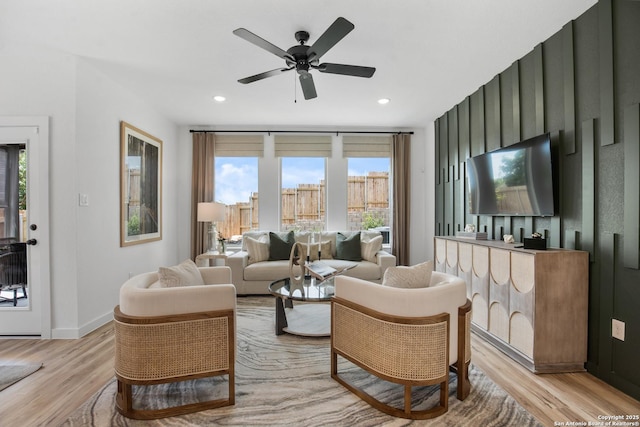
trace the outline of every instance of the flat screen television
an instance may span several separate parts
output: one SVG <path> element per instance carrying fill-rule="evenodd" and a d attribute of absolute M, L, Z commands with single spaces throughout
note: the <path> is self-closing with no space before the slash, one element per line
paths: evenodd
<path fill-rule="evenodd" d="M 500 216 L 551 216 L 555 215 L 553 165 L 550 137 L 548 133 L 493 151 L 467 159 L 467 170 L 469 197 L 469 214 Z"/>

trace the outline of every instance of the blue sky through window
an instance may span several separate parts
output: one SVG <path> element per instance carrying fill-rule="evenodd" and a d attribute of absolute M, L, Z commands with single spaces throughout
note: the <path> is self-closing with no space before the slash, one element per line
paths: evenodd
<path fill-rule="evenodd" d="M 215 200 L 229 205 L 241 202 L 248 202 L 252 192 L 258 192 L 258 159 L 251 157 L 216 157 L 215 162 Z M 282 183 L 282 188 L 294 188 L 299 184 L 317 184 L 325 177 L 324 158 L 282 158 L 282 168 L 283 172 Z M 361 176 L 371 172 L 389 172 L 390 164 L 388 158 L 349 158 L 348 163 L 348 175 L 353 176 Z"/>
<path fill-rule="evenodd" d="M 258 158 L 252 157 L 216 157 L 215 162 L 215 200 L 228 205 L 232 205 L 239 202 L 249 202 L 251 194 L 258 191 Z"/>

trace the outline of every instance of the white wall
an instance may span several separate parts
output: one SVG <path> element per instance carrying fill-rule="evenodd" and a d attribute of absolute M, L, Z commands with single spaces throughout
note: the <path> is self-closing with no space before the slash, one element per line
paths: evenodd
<path fill-rule="evenodd" d="M 410 229 L 411 238 L 410 249 L 410 264 L 415 264 L 424 261 L 434 259 L 433 244 L 435 216 L 435 194 L 434 127 L 432 123 L 424 129 L 415 129 L 412 137 L 411 152 L 411 190 Z"/>
<path fill-rule="evenodd" d="M 80 207 L 75 203 L 74 209 L 77 213 L 77 266 L 79 325 L 84 328 L 103 324 L 117 303 L 119 286 L 131 275 L 157 270 L 159 265 L 173 265 L 178 261 L 177 204 L 178 175 L 177 168 L 178 136 L 177 127 L 136 96 L 110 79 L 84 60 L 79 60 L 77 64 L 76 121 L 76 154 L 78 159 L 76 173 L 76 193 L 88 194 L 90 204 L 86 207 Z M 162 178 L 162 240 L 133 246 L 120 247 L 120 124 L 122 120 L 162 140 L 163 153 Z"/>
<path fill-rule="evenodd" d="M 157 269 L 157 265 L 175 263 L 178 258 L 176 193 L 177 189 L 177 128 L 148 105 L 97 71 L 83 60 L 55 51 L 34 48 L 28 45 L 4 45 L 0 51 L 0 116 L 23 116 L 42 115 L 50 117 L 50 193 L 51 313 L 52 337 L 57 338 L 73 338 L 81 336 L 111 319 L 112 311 L 117 302 L 119 288 L 130 272 L 136 273 Z M 163 241 L 126 248 L 119 248 L 119 120 L 125 120 L 164 140 L 165 171 L 163 192 L 164 214 Z M 81 192 L 89 195 L 90 206 L 78 207 L 78 196 Z"/>

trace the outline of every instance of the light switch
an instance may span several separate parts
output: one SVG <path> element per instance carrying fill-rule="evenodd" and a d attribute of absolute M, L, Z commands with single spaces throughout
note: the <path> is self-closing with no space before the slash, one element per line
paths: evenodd
<path fill-rule="evenodd" d="M 80 193 L 79 196 L 79 206 L 84 207 L 90 206 L 89 205 L 89 196 L 86 194 Z"/>

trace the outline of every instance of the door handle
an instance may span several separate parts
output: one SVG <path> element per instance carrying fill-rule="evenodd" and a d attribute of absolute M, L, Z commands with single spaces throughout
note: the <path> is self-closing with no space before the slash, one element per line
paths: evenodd
<path fill-rule="evenodd" d="M 26 241 L 26 244 L 29 245 L 35 245 L 37 244 L 37 240 L 35 239 L 30 239 Z"/>

